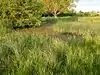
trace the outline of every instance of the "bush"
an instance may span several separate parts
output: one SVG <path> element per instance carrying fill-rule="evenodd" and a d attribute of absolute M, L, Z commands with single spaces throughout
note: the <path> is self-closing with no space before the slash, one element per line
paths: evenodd
<path fill-rule="evenodd" d="M 9 0 L 3 1 L 5 0 L 0 0 L 0 20 L 2 21 L 3 20 L 7 26 L 14 28 L 21 27 L 32 27 L 39 26 L 41 24 L 41 20 L 42 8 L 42 3 L 41 5 L 40 1 L 36 0 Z"/>

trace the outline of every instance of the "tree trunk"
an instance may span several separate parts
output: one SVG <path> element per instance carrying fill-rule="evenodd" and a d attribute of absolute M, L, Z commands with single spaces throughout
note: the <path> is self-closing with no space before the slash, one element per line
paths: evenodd
<path fill-rule="evenodd" d="M 57 15 L 54 15 L 55 18 L 57 18 Z"/>
<path fill-rule="evenodd" d="M 55 10 L 54 14 L 55 20 L 57 18 L 57 14 Z"/>

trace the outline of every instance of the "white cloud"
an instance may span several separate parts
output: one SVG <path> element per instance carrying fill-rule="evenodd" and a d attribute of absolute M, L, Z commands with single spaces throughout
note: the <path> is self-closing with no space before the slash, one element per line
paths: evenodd
<path fill-rule="evenodd" d="M 100 0 L 80 0 L 78 4 L 77 3 L 77 7 L 76 10 L 79 11 L 79 10 L 86 11 L 100 11 Z"/>

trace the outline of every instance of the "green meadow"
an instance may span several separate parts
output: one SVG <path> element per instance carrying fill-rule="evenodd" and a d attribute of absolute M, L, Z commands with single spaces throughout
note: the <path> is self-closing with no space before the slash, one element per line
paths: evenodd
<path fill-rule="evenodd" d="M 100 22 L 96 21 L 94 17 L 90 18 L 82 17 L 77 18 L 73 17 L 67 18 L 69 17 L 64 17 L 60 18 L 58 17 L 53 25 L 49 26 L 50 27 L 52 28 L 51 31 L 43 34 L 38 34 L 38 33 L 43 32 L 44 32 L 42 27 L 39 32 L 38 30 L 36 35 L 36 33 L 33 32 L 37 30 L 30 29 L 33 30 L 32 33 L 29 29 L 25 30 L 28 32 L 25 32 L 21 30 L 11 31 L 11 30 L 4 27 L 1 27 L 0 39 L 0 75 L 100 75 L 100 32 L 99 34 L 100 28 Z M 49 30 L 48 28 L 45 32 Z M 52 18 L 48 18 L 48 20 L 50 19 Z M 98 20 L 100 21 L 100 17 Z M 54 20 L 53 17 L 52 20 Z M 93 19 L 92 21 L 90 20 Z M 43 26 L 39 27 L 40 28 Z"/>

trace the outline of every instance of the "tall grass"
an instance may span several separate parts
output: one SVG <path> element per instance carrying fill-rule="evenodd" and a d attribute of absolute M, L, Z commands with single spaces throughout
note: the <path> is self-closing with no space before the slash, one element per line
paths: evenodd
<path fill-rule="evenodd" d="M 99 30 L 100 32 L 100 24 L 99 26 L 100 23 L 96 22 L 86 22 L 72 21 L 68 21 L 65 19 L 66 20 L 59 19 L 61 20 L 58 20 L 56 24 L 53 26 L 53 30 L 57 32 L 76 32 L 74 31 L 78 32 L 85 33 L 83 32 L 88 33 L 94 32 L 99 35 L 100 35 Z"/>
<path fill-rule="evenodd" d="M 8 34 L 0 38 L 0 75 L 100 75 L 100 44 L 99 35 L 98 37 L 84 36 L 81 41 L 81 42 L 75 39 L 77 38 L 73 38 L 72 37 L 72 41 L 67 41 L 69 40 L 64 41 L 58 38 L 49 37 L 49 36 L 36 35 L 24 34 L 20 32 L 13 33 L 9 34 Z M 75 43 L 73 40 L 76 40 Z"/>

